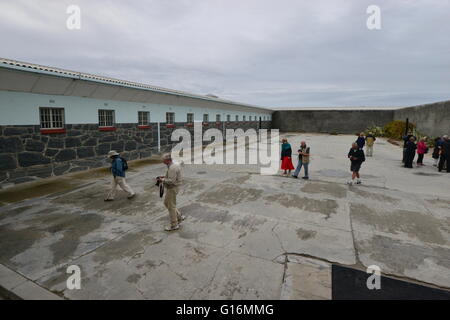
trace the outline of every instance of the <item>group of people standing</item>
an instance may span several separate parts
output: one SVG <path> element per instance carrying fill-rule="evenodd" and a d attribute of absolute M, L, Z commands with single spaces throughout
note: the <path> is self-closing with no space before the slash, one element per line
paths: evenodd
<path fill-rule="evenodd" d="M 413 164 L 416 152 L 418 156 L 416 162 L 417 166 L 423 166 L 424 155 L 429 152 L 429 148 L 427 145 L 427 137 L 423 137 L 416 143 L 417 138 L 410 132 L 403 137 L 404 143 L 403 155 L 403 159 L 404 167 L 409 168 L 413 168 Z M 438 166 L 438 171 L 440 172 L 445 169 L 448 172 L 450 172 L 450 166 L 448 165 L 448 161 L 450 158 L 450 141 L 449 136 L 445 135 L 444 136 L 435 138 L 434 143 L 434 147 L 432 157 L 434 160 L 434 166 Z"/>
<path fill-rule="evenodd" d="M 362 164 L 365 160 L 365 155 L 363 149 L 366 146 L 368 156 L 373 156 L 373 147 L 376 140 L 375 136 L 371 132 L 366 136 L 362 132 L 358 137 L 358 138 L 353 144 L 348 154 L 351 164 L 350 168 L 352 173 L 352 180 L 348 182 L 349 185 L 356 184 L 361 184 L 361 179 L 359 173 Z M 310 160 L 310 154 L 311 152 L 310 147 L 307 146 L 305 141 L 301 141 L 300 147 L 297 151 L 298 155 L 298 164 L 292 177 L 297 179 L 303 166 L 304 168 L 304 175 L 302 179 L 309 180 L 309 174 L 308 172 Z M 292 148 L 286 138 L 282 139 L 281 152 L 281 167 L 284 176 L 291 175 L 292 170 L 294 170 L 294 166 L 292 162 Z"/>
<path fill-rule="evenodd" d="M 307 146 L 305 141 L 301 141 L 300 147 L 297 151 L 298 155 L 298 161 L 297 166 L 292 177 L 297 179 L 303 166 L 304 168 L 304 176 L 301 178 L 306 180 L 309 179 L 308 171 L 310 159 L 310 147 Z M 282 139 L 281 154 L 281 169 L 284 170 L 283 175 L 286 176 L 291 175 L 291 171 L 295 169 L 292 162 L 292 147 L 288 142 L 286 138 Z"/>

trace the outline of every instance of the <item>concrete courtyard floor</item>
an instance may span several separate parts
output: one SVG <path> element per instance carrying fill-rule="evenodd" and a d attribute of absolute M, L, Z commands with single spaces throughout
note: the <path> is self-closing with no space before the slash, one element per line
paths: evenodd
<path fill-rule="evenodd" d="M 381 139 L 377 140 L 373 157 L 366 160 L 361 171 L 363 185 L 346 186 L 350 174 L 347 153 L 355 136 L 286 133 L 294 151 L 301 140 L 306 140 L 312 151 L 309 181 L 278 176 L 261 176 L 257 166 L 233 165 L 185 165 L 183 169 L 184 184 L 178 198 L 178 207 L 187 217 L 179 231 L 169 233 L 162 231 L 169 219 L 154 183 L 154 177 L 164 174 L 163 164 L 130 163 L 128 182 L 138 194 L 130 201 L 121 191 L 114 202 L 103 202 L 111 180 L 102 170 L 49 179 L 10 188 L 0 192 L 0 286 L 20 297 L 28 298 L 105 299 L 331 299 L 331 263 L 346 265 L 363 270 L 370 265 L 380 266 L 382 274 L 447 290 L 450 286 L 450 174 L 438 173 L 427 154 L 424 167 L 411 169 L 401 167 L 401 148 Z M 81 267 L 81 290 L 66 289 L 67 268 L 70 264 Z"/>

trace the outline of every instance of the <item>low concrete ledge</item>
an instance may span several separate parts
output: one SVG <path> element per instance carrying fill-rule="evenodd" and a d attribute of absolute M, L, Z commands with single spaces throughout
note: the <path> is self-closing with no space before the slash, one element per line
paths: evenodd
<path fill-rule="evenodd" d="M 17 300 L 62 300 L 64 299 L 55 294 L 41 287 L 30 280 L 24 277 L 10 269 L 0 264 L 0 294 L 8 299 Z"/>

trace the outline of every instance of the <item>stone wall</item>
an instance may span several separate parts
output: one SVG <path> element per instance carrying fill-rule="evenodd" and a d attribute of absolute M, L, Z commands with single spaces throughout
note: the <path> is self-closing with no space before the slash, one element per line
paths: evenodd
<path fill-rule="evenodd" d="M 66 133 L 41 134 L 40 127 L 32 125 L 24 126 L 0 126 L 0 187 L 34 180 L 54 176 L 106 166 L 110 166 L 106 154 L 111 150 L 121 151 L 122 156 L 129 160 L 146 158 L 158 153 L 158 136 L 156 123 L 151 123 L 150 128 L 142 129 L 133 124 L 115 124 L 116 131 L 99 131 L 98 124 L 66 124 Z M 160 123 L 160 132 L 161 152 L 170 151 L 173 144 L 170 139 L 173 130 L 180 128 L 187 128 L 193 134 L 194 128 L 189 126 L 185 123 L 176 123 L 174 128 L 168 128 L 165 123 Z M 235 122 L 225 123 L 225 129 L 232 129 L 241 128 L 245 130 L 251 128 L 258 129 L 259 122 L 252 122 Z M 211 122 L 208 126 L 204 126 L 204 130 L 214 127 L 222 131 L 224 125 Z M 270 129 L 271 123 L 265 120 L 260 128 Z"/>
<path fill-rule="evenodd" d="M 406 120 L 406 118 L 417 126 L 418 131 L 426 135 L 433 137 L 445 135 L 445 134 L 450 135 L 450 100 L 441 102 L 399 109 L 394 111 L 394 120 Z"/>
<path fill-rule="evenodd" d="M 361 132 L 371 125 L 383 126 L 394 119 L 394 110 L 285 110 L 281 111 L 275 111 L 272 117 L 272 127 L 278 129 L 283 132 L 307 132 L 351 134 Z"/>

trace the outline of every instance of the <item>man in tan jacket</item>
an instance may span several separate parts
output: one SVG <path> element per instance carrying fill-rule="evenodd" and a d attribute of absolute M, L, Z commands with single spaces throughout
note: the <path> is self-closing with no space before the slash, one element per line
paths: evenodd
<path fill-rule="evenodd" d="M 172 158 L 170 153 L 163 155 L 163 161 L 168 167 L 165 177 L 160 177 L 160 181 L 164 183 L 165 190 L 165 194 L 164 205 L 168 209 L 169 213 L 170 221 L 170 226 L 165 227 L 165 231 L 173 231 L 179 229 L 179 225 L 185 218 L 179 211 L 176 206 L 176 199 L 179 189 L 181 182 L 181 168 L 179 164 L 173 162 Z"/>

